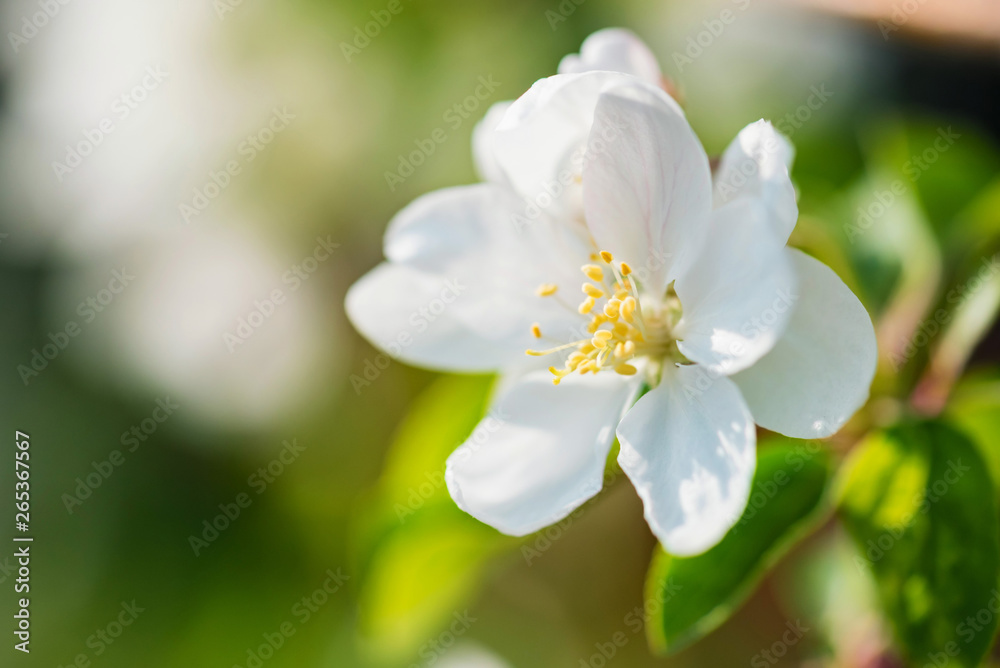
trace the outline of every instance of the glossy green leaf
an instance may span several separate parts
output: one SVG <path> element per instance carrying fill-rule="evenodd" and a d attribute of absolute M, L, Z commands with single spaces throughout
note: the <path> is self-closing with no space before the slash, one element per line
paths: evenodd
<path fill-rule="evenodd" d="M 855 565 L 874 576 L 882 607 L 893 625 L 903 653 L 914 663 L 973 668 L 990 647 L 1000 611 L 1000 595 L 997 590 L 1000 573 L 1000 541 L 995 503 L 993 487 L 985 464 L 971 441 L 959 431 L 938 421 L 904 425 L 870 436 L 853 455 L 841 489 L 841 514 L 859 549 Z"/>
<path fill-rule="evenodd" d="M 762 449 L 759 455 L 753 490 L 748 506 L 739 522 L 718 545 L 701 555 L 683 558 L 674 557 L 658 549 L 648 574 L 646 586 L 647 632 L 651 646 L 660 653 L 673 652 L 698 639 L 717 627 L 745 600 L 766 570 L 813 527 L 821 509 L 829 471 L 826 455 L 819 443 L 775 439 L 776 444 Z"/>

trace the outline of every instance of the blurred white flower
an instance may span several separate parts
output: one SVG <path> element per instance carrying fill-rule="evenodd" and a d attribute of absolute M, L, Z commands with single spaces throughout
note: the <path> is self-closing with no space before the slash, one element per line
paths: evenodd
<path fill-rule="evenodd" d="M 387 261 L 359 281 L 347 295 L 347 310 L 356 327 L 374 343 L 419 366 L 458 371 L 498 370 L 508 375 L 495 407 L 490 438 L 466 441 L 449 459 L 446 476 L 451 496 L 465 511 L 506 533 L 523 536 L 559 520 L 600 490 L 607 455 L 616 432 L 621 445 L 619 462 L 643 499 L 647 522 L 668 551 L 686 556 L 712 547 L 738 519 L 746 503 L 755 467 L 755 423 L 795 437 L 830 436 L 864 403 L 875 368 L 875 342 L 871 322 L 862 304 L 829 268 L 785 244 L 798 216 L 790 174 L 791 146 L 764 121 L 748 125 L 726 151 L 714 182 L 708 158 L 680 108 L 664 91 L 630 75 L 599 71 L 555 76 L 539 81 L 507 110 L 491 141 L 499 182 L 441 190 L 418 199 L 391 222 L 384 244 Z M 561 361 L 546 372 L 524 363 L 523 350 L 541 339 L 551 342 L 548 350 L 528 351 L 532 358 L 552 354 Z M 569 182 L 579 188 L 579 199 L 561 199 L 549 184 Z M 436 301 L 442 302 L 433 319 L 414 329 L 414 317 Z M 631 406 L 644 387 L 651 390 Z"/>

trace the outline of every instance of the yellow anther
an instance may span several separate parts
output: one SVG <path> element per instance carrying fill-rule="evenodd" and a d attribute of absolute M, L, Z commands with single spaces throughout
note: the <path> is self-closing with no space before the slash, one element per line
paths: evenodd
<path fill-rule="evenodd" d="M 624 343 L 624 351 L 626 355 L 634 355 L 636 347 L 634 341 L 630 340 L 625 342 Z"/>
<path fill-rule="evenodd" d="M 603 330 L 595 333 L 595 338 L 602 339 L 600 340 L 606 341 L 610 340 L 613 336 L 611 331 Z"/>
<path fill-rule="evenodd" d="M 614 369 L 616 373 L 623 375 L 634 375 L 637 371 L 636 367 L 628 364 L 619 364 Z"/>
<path fill-rule="evenodd" d="M 610 299 L 605 305 L 603 310 L 605 315 L 610 319 L 615 320 L 618 316 L 621 303 L 618 299 Z"/>
<path fill-rule="evenodd" d="M 525 351 L 525 354 L 531 356 L 543 356 L 549 353 L 542 351 L 538 351 L 530 349 L 529 349 Z"/>
<path fill-rule="evenodd" d="M 594 351 L 595 347 L 588 341 L 586 341 L 580 345 L 578 349 L 578 352 L 585 355 Z"/>
<path fill-rule="evenodd" d="M 536 290 L 536 295 L 540 297 L 545 297 L 550 296 L 556 293 L 558 288 L 557 284 L 541 284 Z"/>
<path fill-rule="evenodd" d="M 553 378 L 553 385 L 559 386 L 558 385 L 560 384 L 561 380 L 561 378 L 555 377 L 557 378 Z"/>
<path fill-rule="evenodd" d="M 591 264 L 582 266 L 583 273 L 590 279 L 598 282 L 603 281 L 604 276 L 601 267 Z"/>
<path fill-rule="evenodd" d="M 532 324 L 531 331 L 535 338 L 541 338 L 542 334 L 539 323 Z"/>
<path fill-rule="evenodd" d="M 567 359 L 567 364 L 569 368 L 574 368 L 580 364 L 584 360 L 588 359 L 587 355 L 586 355 L 578 351 L 569 355 Z"/>
<path fill-rule="evenodd" d="M 604 292 L 592 284 L 590 283 L 584 283 L 581 288 L 584 293 L 591 297 L 596 299 L 604 296 Z"/>
<path fill-rule="evenodd" d="M 628 322 L 633 322 L 633 316 L 636 306 L 636 302 L 634 297 L 629 296 L 622 302 L 621 309 L 621 316 Z"/>
<path fill-rule="evenodd" d="M 615 335 L 622 337 L 626 336 L 628 334 L 629 328 L 625 323 L 620 322 L 616 322 L 612 330 Z"/>
<path fill-rule="evenodd" d="M 602 260 L 606 263 L 611 264 L 613 260 L 613 256 L 610 252 L 606 251 L 600 251 L 600 256 Z"/>
<path fill-rule="evenodd" d="M 616 358 L 622 358 L 626 356 L 625 350 L 625 346 L 624 342 L 618 342 L 615 347 L 614 354 Z"/>
<path fill-rule="evenodd" d="M 614 293 L 614 298 L 622 301 L 626 299 L 629 295 L 628 291 L 624 290 L 619 290 Z"/>
<path fill-rule="evenodd" d="M 580 305 L 578 309 L 579 313 L 584 315 L 590 312 L 594 307 L 596 302 L 594 298 L 588 296 Z"/>
<path fill-rule="evenodd" d="M 604 349 L 607 345 L 607 340 L 596 336 L 591 340 L 591 344 L 597 349 Z"/>
<path fill-rule="evenodd" d="M 632 272 L 632 268 L 625 262 L 621 262 L 620 269 L 622 276 L 629 276 Z"/>

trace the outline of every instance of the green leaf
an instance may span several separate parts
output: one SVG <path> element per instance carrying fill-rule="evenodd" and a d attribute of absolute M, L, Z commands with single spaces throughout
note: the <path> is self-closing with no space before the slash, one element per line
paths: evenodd
<path fill-rule="evenodd" d="M 762 450 L 759 455 L 752 494 L 748 506 L 739 522 L 718 545 L 701 555 L 683 558 L 674 557 L 658 549 L 647 577 L 646 590 L 646 608 L 651 615 L 646 628 L 650 644 L 658 653 L 671 653 L 702 637 L 723 623 L 752 591 L 763 574 L 796 542 L 816 525 L 829 473 L 827 458 L 820 444 L 775 437 L 777 444 Z"/>
<path fill-rule="evenodd" d="M 444 376 L 434 383 L 418 397 L 400 428 L 387 456 L 384 472 L 376 488 L 364 501 L 355 530 L 355 553 L 361 569 L 359 616 L 361 635 L 370 653 L 379 660 L 398 662 L 415 658 L 423 642 L 435 636 L 454 614 L 463 612 L 492 556 L 517 546 L 517 540 L 504 536 L 461 511 L 450 498 L 444 480 L 445 461 L 452 451 L 470 435 L 484 412 L 492 380 L 485 377 Z"/>
<path fill-rule="evenodd" d="M 894 628 L 903 652 L 916 665 L 931 664 L 972 668 L 977 665 L 991 645 L 1000 609 L 1000 595 L 997 591 L 1000 568 L 1000 540 L 995 503 L 991 503 L 995 493 L 985 465 L 973 443 L 961 433 L 939 421 L 901 425 L 869 437 L 853 454 L 841 488 L 841 514 L 861 553 L 855 559 L 856 566 L 874 575 L 881 604 Z"/>
<path fill-rule="evenodd" d="M 956 388 L 947 409 L 946 418 L 952 423 L 958 426 L 973 439 L 989 469 L 996 489 L 1000 492 L 1000 372 L 993 371 L 967 375 Z"/>

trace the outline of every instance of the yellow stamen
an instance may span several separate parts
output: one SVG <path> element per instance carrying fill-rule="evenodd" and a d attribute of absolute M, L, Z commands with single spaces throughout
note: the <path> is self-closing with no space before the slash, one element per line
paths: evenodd
<path fill-rule="evenodd" d="M 608 318 L 613 320 L 617 318 L 619 314 L 619 310 L 621 302 L 616 299 L 610 299 L 605 305 L 604 309 L 604 313 Z"/>
<path fill-rule="evenodd" d="M 582 266 L 583 273 L 590 279 L 598 282 L 603 281 L 603 270 L 599 266 L 591 264 Z"/>
<path fill-rule="evenodd" d="M 637 371 L 636 367 L 628 364 L 619 364 L 614 369 L 616 373 L 623 375 L 634 375 Z"/>
<path fill-rule="evenodd" d="M 621 310 L 621 314 L 624 320 L 628 322 L 632 322 L 636 305 L 635 297 L 629 296 L 622 303 Z"/>
<path fill-rule="evenodd" d="M 556 293 L 558 288 L 557 284 L 541 284 L 536 290 L 536 295 L 540 297 L 545 297 L 550 296 Z"/>
<path fill-rule="evenodd" d="M 625 262 L 621 262 L 620 267 L 621 274 L 624 276 L 629 276 L 632 272 L 632 268 Z"/>
<path fill-rule="evenodd" d="M 590 312 L 594 307 L 596 302 L 594 298 L 588 296 L 580 305 L 578 309 L 579 313 L 584 315 Z"/>
<path fill-rule="evenodd" d="M 611 339 L 613 335 L 611 331 L 603 330 L 595 333 L 595 338 L 598 338 L 604 341 L 607 341 Z"/>
<path fill-rule="evenodd" d="M 605 348 L 608 344 L 607 340 L 596 336 L 591 340 L 591 344 L 597 349 L 601 349 Z"/>
<path fill-rule="evenodd" d="M 532 324 L 531 331 L 535 338 L 541 338 L 542 334 L 539 323 Z"/>
<path fill-rule="evenodd" d="M 596 299 L 604 296 L 604 292 L 592 284 L 588 283 L 584 283 L 581 288 L 583 292 L 587 294 L 587 295 Z"/>
<path fill-rule="evenodd" d="M 606 263 L 610 264 L 613 260 L 613 256 L 610 252 L 606 251 L 600 251 L 600 256 L 602 260 Z"/>

